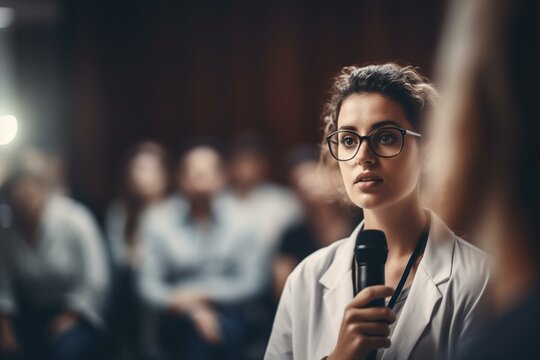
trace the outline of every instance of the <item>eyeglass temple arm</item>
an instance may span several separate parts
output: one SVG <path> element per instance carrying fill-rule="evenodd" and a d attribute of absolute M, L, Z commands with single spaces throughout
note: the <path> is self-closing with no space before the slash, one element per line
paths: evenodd
<path fill-rule="evenodd" d="M 422 137 L 422 135 L 418 133 L 414 132 L 410 130 L 406 130 L 405 128 L 405 133 L 409 135 L 420 137 Z"/>

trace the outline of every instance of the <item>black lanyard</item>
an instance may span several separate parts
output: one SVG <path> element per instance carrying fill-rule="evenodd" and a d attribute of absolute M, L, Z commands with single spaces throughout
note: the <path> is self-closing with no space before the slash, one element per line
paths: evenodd
<path fill-rule="evenodd" d="M 422 233 L 415 248 L 410 257 L 394 293 L 389 301 L 388 306 L 392 310 L 401 293 L 409 275 L 411 270 L 419 256 L 423 253 L 429 236 L 429 231 L 430 225 L 429 220 L 425 228 Z M 357 266 L 356 262 L 353 256 L 353 284 L 354 294 L 358 294 L 357 283 L 356 278 Z"/>

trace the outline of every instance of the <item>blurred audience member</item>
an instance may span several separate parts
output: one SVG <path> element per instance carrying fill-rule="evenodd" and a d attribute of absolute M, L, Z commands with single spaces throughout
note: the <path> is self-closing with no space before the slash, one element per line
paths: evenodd
<path fill-rule="evenodd" d="M 231 187 L 227 193 L 226 199 L 231 203 L 235 216 L 241 218 L 249 218 L 257 229 L 256 240 L 259 245 L 256 250 L 251 256 L 257 257 L 261 276 L 259 283 L 258 300 L 251 303 L 248 312 L 255 315 L 250 317 L 250 337 L 247 351 L 252 358 L 261 358 L 269 335 L 274 314 L 274 303 L 272 295 L 272 267 L 280 237 L 284 230 L 302 218 L 302 207 L 295 193 L 289 189 L 271 182 L 269 178 L 269 170 L 270 164 L 264 142 L 258 134 L 250 132 L 243 132 L 236 137 L 229 159 L 228 173 Z"/>
<path fill-rule="evenodd" d="M 158 203 L 166 198 L 170 189 L 169 161 L 168 156 L 164 148 L 156 143 L 144 142 L 135 147 L 128 156 L 126 160 L 119 192 L 119 197 L 108 209 L 106 220 L 106 227 L 115 266 L 121 268 L 137 268 L 141 258 L 142 244 L 139 240 L 140 236 L 139 227 L 144 211 L 149 207 Z"/>
<path fill-rule="evenodd" d="M 232 190 L 229 194 L 239 213 L 252 216 L 257 225 L 259 240 L 264 247 L 273 250 L 277 244 L 279 237 L 283 230 L 299 219 L 302 215 L 302 208 L 294 192 L 271 182 L 268 177 L 269 164 L 265 147 L 261 138 L 257 134 L 245 133 L 238 137 L 231 153 L 229 164 L 229 178 Z"/>
<path fill-rule="evenodd" d="M 170 188 L 169 160 L 165 149 L 158 144 L 151 142 L 143 142 L 137 146 L 128 154 L 123 171 L 119 193 L 119 198 L 109 207 L 106 218 L 106 232 L 112 257 L 114 273 L 114 292 L 112 308 L 112 326 L 118 353 L 121 358 L 133 359 L 143 352 L 149 352 L 151 334 L 147 332 L 148 326 L 141 327 L 142 319 L 149 321 L 149 315 L 140 304 L 136 285 L 137 273 L 144 251 L 142 247 L 143 243 L 140 239 L 140 225 L 143 214 L 147 208 L 160 202 L 168 195 Z"/>
<path fill-rule="evenodd" d="M 304 209 L 305 218 L 289 227 L 283 234 L 277 255 L 274 262 L 274 299 L 279 300 L 283 287 L 288 276 L 296 266 L 307 256 L 318 249 L 328 245 L 337 239 L 345 238 L 351 231 L 353 226 L 352 217 L 352 212 L 336 202 L 332 196 L 333 192 L 327 171 L 319 166 L 319 153 L 316 148 L 306 147 L 300 147 L 292 151 L 290 161 L 291 165 L 290 180 L 300 199 Z"/>
<path fill-rule="evenodd" d="M 437 152 L 434 163 L 440 165 L 439 172 L 444 189 L 440 210 L 451 224 L 462 224 L 479 239 L 479 244 L 491 252 L 495 259 L 492 287 L 492 309 L 496 317 L 481 334 L 482 338 L 476 345 L 464 350 L 461 359 L 540 359 L 537 328 L 540 321 L 540 169 L 537 162 L 540 157 L 539 122 L 537 111 L 540 77 L 540 5 L 533 0 L 475 0 L 456 2 L 450 27 L 440 54 L 442 91 L 440 108 L 434 118 Z"/>
<path fill-rule="evenodd" d="M 66 171 L 65 160 L 61 152 L 56 149 L 30 148 L 25 151 L 19 159 L 24 167 L 36 173 L 39 173 L 41 177 L 47 185 L 50 191 L 56 193 L 66 195 L 70 195 L 70 189 L 66 180 Z"/>
<path fill-rule="evenodd" d="M 251 255 L 256 251 L 255 233 L 246 223 L 245 219 L 230 211 L 230 202 L 224 201 L 221 192 L 225 184 L 225 175 L 221 157 L 216 150 L 207 146 L 198 146 L 190 150 L 182 159 L 178 175 L 178 188 L 183 194 L 175 194 L 164 203 L 151 210 L 145 220 L 144 233 L 147 251 L 142 263 L 140 285 L 145 300 L 161 313 L 159 328 L 159 341 L 166 353 L 174 358 L 191 359 L 241 359 L 245 332 L 245 320 L 242 314 L 242 304 L 254 295 L 259 285 L 260 277 L 257 257 Z"/>
<path fill-rule="evenodd" d="M 95 359 L 99 357 L 100 331 L 103 327 L 102 308 L 107 293 L 108 277 L 105 252 L 97 225 L 87 209 L 74 201 L 50 191 L 47 179 L 39 174 L 22 166 L 12 172 L 3 187 L 6 200 L 13 213 L 13 222 L 7 229 L 0 229 L 0 352 L 22 355 L 24 359 Z"/>

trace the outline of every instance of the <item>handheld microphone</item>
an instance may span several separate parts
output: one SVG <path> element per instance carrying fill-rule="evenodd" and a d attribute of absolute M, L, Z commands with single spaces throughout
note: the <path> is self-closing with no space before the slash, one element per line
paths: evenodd
<path fill-rule="evenodd" d="M 356 288 L 355 295 L 363 289 L 369 286 L 385 284 L 385 275 L 384 268 L 388 253 L 387 241 L 384 232 L 377 230 L 364 230 L 359 232 L 356 242 L 355 249 L 356 271 Z M 385 298 L 372 300 L 366 307 L 385 307 Z M 372 350 L 367 356 L 367 360 L 376 360 L 377 356 L 376 350 Z"/>
<path fill-rule="evenodd" d="M 355 295 L 366 287 L 376 285 L 385 285 L 385 277 L 384 268 L 388 253 L 388 249 L 385 234 L 379 230 L 364 230 L 359 232 L 354 250 L 357 267 L 356 279 L 357 283 L 356 291 Z M 384 298 L 372 301 L 367 307 L 374 307 L 385 306 Z"/>

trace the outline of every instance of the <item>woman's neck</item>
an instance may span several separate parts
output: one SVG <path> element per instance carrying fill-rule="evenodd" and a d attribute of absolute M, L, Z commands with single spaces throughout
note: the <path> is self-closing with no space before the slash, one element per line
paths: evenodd
<path fill-rule="evenodd" d="M 419 195 L 415 193 L 409 198 L 387 207 L 381 209 L 371 210 L 364 210 L 364 217 L 365 221 L 364 226 L 365 229 L 377 229 L 383 231 L 386 236 L 389 251 L 388 258 L 399 258 L 407 256 L 411 254 L 415 247 L 421 234 L 425 229 L 428 219 L 426 214 L 420 204 Z"/>

